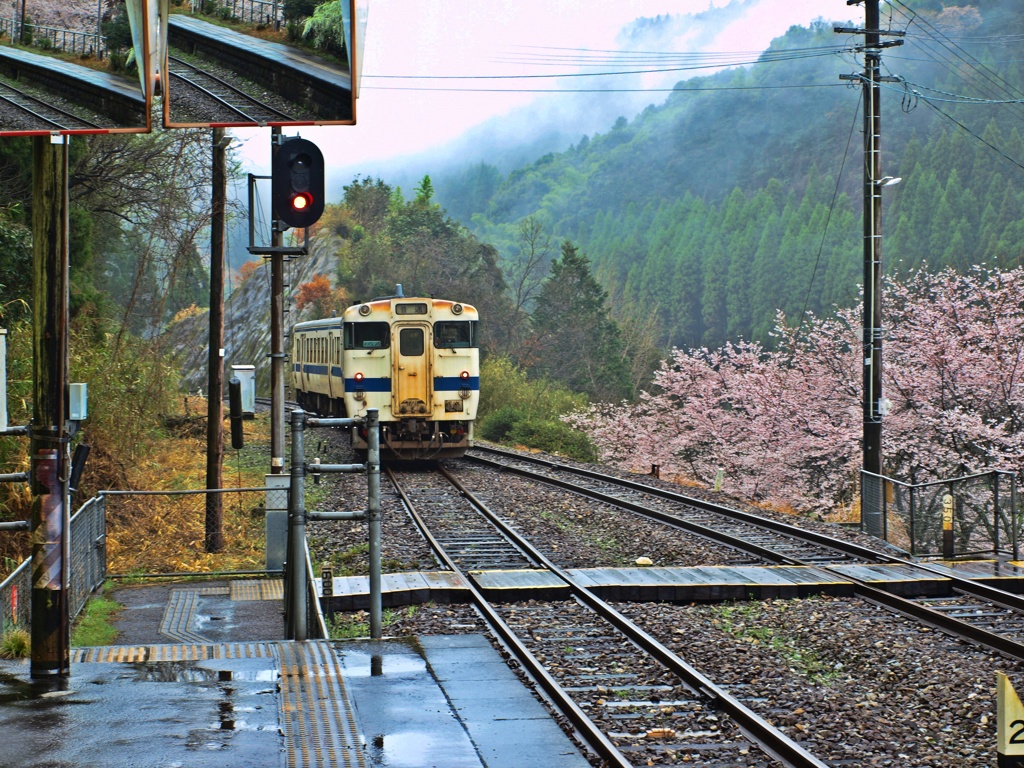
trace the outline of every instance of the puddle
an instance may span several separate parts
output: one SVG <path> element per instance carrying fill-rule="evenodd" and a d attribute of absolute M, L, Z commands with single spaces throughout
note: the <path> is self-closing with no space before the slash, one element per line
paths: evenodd
<path fill-rule="evenodd" d="M 374 765 L 384 765 L 399 764 L 407 768 L 425 768 L 435 766 L 437 755 L 445 753 L 444 744 L 437 734 L 426 731 L 403 731 L 392 734 L 378 734 L 371 740 L 368 751 Z"/>

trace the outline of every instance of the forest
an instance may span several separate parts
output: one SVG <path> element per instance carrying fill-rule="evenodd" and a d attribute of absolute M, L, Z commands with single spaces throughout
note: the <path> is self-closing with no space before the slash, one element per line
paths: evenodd
<path fill-rule="evenodd" d="M 788 30 L 755 64 L 685 81 L 663 103 L 506 174 L 483 162 L 435 179 L 426 167 L 415 189 L 405 191 L 371 175 L 351 180 L 314 229 L 315 247 L 331 251 L 338 268 L 293 288 L 300 310 L 327 315 L 347 302 L 390 293 L 398 282 L 410 293 L 451 296 L 476 305 L 485 319 L 484 408 L 478 434 L 586 458 L 601 457 L 641 469 L 643 463 L 662 463 L 705 483 L 714 469 L 728 465 L 737 490 L 751 497 L 776 498 L 784 486 L 741 480 L 768 445 L 791 447 L 776 463 L 797 477 L 790 500 L 804 507 L 848 501 L 857 451 L 857 310 L 862 272 L 860 87 L 840 80 L 863 64 L 848 41 L 821 22 Z M 998 466 L 1020 472 L 1018 431 L 1024 400 L 1016 364 L 1024 353 L 1018 289 L 1024 248 L 1024 142 L 1018 130 L 1024 73 L 1010 43 L 1024 28 L 1024 12 L 1009 1 L 954 7 L 927 0 L 911 16 L 903 3 L 891 3 L 887 24 L 907 32 L 906 45 L 885 51 L 884 64 L 894 79 L 883 92 L 883 168 L 903 182 L 884 192 L 883 250 L 894 410 L 886 450 L 888 471 L 924 474 Z M 184 322 L 202 322 L 209 302 L 209 131 L 184 130 L 147 135 L 82 137 L 70 144 L 73 375 L 96 382 L 91 420 L 95 466 L 115 487 L 180 393 L 167 331 Z M 31 165 L 28 139 L 0 141 L 0 324 L 12 331 L 10 375 L 16 413 L 25 414 L 31 362 L 17 332 L 31 317 Z M 766 391 L 825 404 L 786 422 L 795 432 L 783 443 L 761 415 L 778 406 L 749 399 Z M 941 368 L 950 375 L 917 392 L 907 385 Z M 0 438 L 0 464 L 20 461 L 15 442 Z M 258 262 L 236 273 L 230 291 L 261 273 Z M 899 326 L 927 316 L 941 336 Z M 944 326 L 934 308 L 966 322 Z M 782 377 L 801 384 L 771 389 Z M 970 365 L 954 362 L 968 349 Z"/>
<path fill-rule="evenodd" d="M 436 180 L 438 201 L 504 256 L 517 254 L 517 222 L 531 216 L 556 238 L 572 240 L 588 255 L 601 282 L 620 306 L 654 307 L 662 346 L 717 346 L 741 338 L 771 346 L 775 311 L 825 313 L 857 303 L 862 275 L 862 89 L 838 79 L 862 69 L 862 58 L 848 51 L 849 41 L 822 20 L 808 28 L 795 27 L 774 42 L 758 64 L 681 82 L 664 104 L 650 106 L 633 120 L 619 119 L 611 129 L 504 175 L 483 162 Z M 883 266 L 887 273 L 905 278 L 921 268 L 965 270 L 978 263 L 1005 270 L 1020 265 L 1024 231 L 1019 212 L 1024 204 L 1024 139 L 1019 132 L 1024 71 L 1009 42 L 1024 31 L 1024 11 L 1010 1 L 952 7 L 940 2 L 918 2 L 911 11 L 902 3 L 890 4 L 884 23 L 906 33 L 905 45 L 884 51 L 882 73 L 895 79 L 882 90 L 882 173 L 903 179 L 883 196 Z"/>

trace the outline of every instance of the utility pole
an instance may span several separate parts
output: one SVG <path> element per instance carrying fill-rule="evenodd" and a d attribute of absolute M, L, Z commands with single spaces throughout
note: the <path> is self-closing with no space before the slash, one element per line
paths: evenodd
<path fill-rule="evenodd" d="M 222 487 L 223 471 L 223 381 L 224 369 L 223 346 L 224 318 L 225 222 L 226 188 L 226 148 L 230 140 L 225 135 L 225 128 L 214 128 L 212 143 L 211 250 L 208 369 L 208 412 L 206 490 L 217 491 Z M 223 523 L 223 495 L 217 492 L 206 494 L 205 549 L 209 553 L 220 552 L 224 546 Z"/>
<path fill-rule="evenodd" d="M 70 675 L 69 573 L 70 522 L 68 488 L 70 438 L 65 427 L 68 392 L 69 257 L 68 234 L 68 146 L 66 137 L 41 136 L 32 138 L 33 166 L 33 415 L 30 431 L 32 513 L 30 523 L 32 546 L 31 641 L 31 678 L 60 679 Z"/>
<path fill-rule="evenodd" d="M 865 29 L 834 28 L 837 33 L 864 34 L 864 45 L 857 48 L 865 54 L 865 70 L 861 76 L 844 76 L 844 79 L 860 79 L 863 87 L 864 115 L 863 242 L 863 270 L 864 290 L 863 317 L 863 471 L 876 476 L 882 475 L 882 419 L 886 410 L 882 393 L 882 349 L 884 334 L 881 308 L 882 264 L 881 189 L 894 179 L 882 177 L 881 153 L 880 82 L 896 80 L 880 74 L 881 48 L 902 44 L 902 40 L 880 42 L 881 35 L 902 35 L 902 33 L 880 30 L 879 0 L 848 0 L 848 5 L 865 3 Z M 861 491 L 861 511 L 864 530 L 880 537 L 883 532 L 882 510 L 880 494 L 866 494 L 863 481 Z"/>

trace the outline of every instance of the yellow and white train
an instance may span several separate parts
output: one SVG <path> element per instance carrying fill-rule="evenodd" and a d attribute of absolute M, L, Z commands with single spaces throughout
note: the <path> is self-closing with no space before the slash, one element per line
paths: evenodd
<path fill-rule="evenodd" d="M 447 300 L 403 297 L 400 285 L 398 294 L 347 307 L 342 316 L 298 323 L 294 326 L 292 344 L 292 382 L 297 402 L 305 409 L 326 417 L 362 417 L 370 407 L 378 409 L 381 431 L 381 450 L 402 459 L 431 459 L 463 455 L 472 443 L 473 423 L 478 407 L 480 380 L 479 376 L 478 313 L 473 306 Z M 366 450 L 365 434 L 353 428 L 352 443 L 357 450 Z"/>

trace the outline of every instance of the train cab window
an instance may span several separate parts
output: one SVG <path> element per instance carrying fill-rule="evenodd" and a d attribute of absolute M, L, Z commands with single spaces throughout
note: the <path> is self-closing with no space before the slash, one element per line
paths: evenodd
<path fill-rule="evenodd" d="M 359 323 L 344 323 L 345 343 L 345 349 L 385 349 L 390 347 L 390 325 L 386 322 L 363 322 Z"/>
<path fill-rule="evenodd" d="M 477 321 L 442 321 L 434 324 L 434 347 L 439 348 L 467 348 L 477 346 L 476 339 Z"/>
<path fill-rule="evenodd" d="M 424 355 L 424 336 L 423 329 L 419 328 L 404 328 L 400 330 L 399 340 L 400 344 L 400 354 L 407 357 Z"/>

